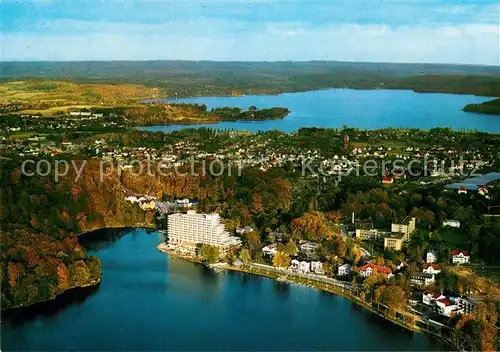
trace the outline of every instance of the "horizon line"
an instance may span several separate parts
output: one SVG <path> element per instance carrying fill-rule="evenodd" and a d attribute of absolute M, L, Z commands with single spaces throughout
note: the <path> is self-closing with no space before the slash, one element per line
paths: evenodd
<path fill-rule="evenodd" d="M 410 65 L 437 65 L 460 66 L 489 67 L 496 67 L 500 68 L 500 64 L 457 63 L 437 62 L 401 62 L 379 61 L 355 61 L 333 60 L 323 60 L 319 59 L 311 60 L 212 60 L 202 59 L 198 60 L 184 59 L 161 59 L 139 60 L 116 59 L 104 60 L 88 60 L 82 59 L 84 60 L 0 60 L 0 64 L 11 63 L 90 63 L 100 63 L 107 62 L 111 63 L 115 62 L 119 63 L 122 62 L 190 62 L 194 63 L 201 62 L 226 63 L 316 63 L 350 63 L 383 64 Z"/>

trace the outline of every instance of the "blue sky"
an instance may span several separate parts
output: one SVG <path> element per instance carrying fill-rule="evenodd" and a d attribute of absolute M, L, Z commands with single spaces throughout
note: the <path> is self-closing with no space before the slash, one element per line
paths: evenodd
<path fill-rule="evenodd" d="M 500 1 L 407 1 L 387 0 L 343 1 L 210 1 L 132 1 L 56 1 L 23 1 L 3 0 L 1 4 L 2 60 L 149 60 L 164 59 L 265 61 L 288 60 L 321 60 L 399 62 L 432 62 L 500 65 Z"/>

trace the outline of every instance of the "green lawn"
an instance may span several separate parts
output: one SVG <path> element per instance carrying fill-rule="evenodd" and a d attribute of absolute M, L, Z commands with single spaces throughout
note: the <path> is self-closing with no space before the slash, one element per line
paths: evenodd
<path fill-rule="evenodd" d="M 459 229 L 455 229 L 447 228 L 448 229 L 443 229 L 439 231 L 441 235 L 443 240 L 451 246 L 460 249 L 469 249 L 470 243 L 470 236 L 463 231 Z"/>

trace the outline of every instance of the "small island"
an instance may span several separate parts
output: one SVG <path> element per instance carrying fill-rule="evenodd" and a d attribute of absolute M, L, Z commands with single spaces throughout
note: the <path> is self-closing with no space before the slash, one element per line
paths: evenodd
<path fill-rule="evenodd" d="M 468 112 L 480 113 L 485 114 L 489 114 L 500 115 L 500 98 L 485 102 L 478 104 L 467 104 L 463 109 L 463 111 Z"/>

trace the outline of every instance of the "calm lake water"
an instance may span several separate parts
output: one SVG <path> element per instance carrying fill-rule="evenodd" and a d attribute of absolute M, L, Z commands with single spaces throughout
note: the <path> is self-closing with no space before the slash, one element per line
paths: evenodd
<path fill-rule="evenodd" d="M 263 109 L 277 106 L 286 107 L 292 112 L 282 120 L 255 121 L 249 122 L 223 122 L 216 124 L 196 124 L 188 127 L 210 127 L 223 129 L 246 130 L 256 132 L 260 130 L 279 130 L 292 133 L 302 127 L 319 127 L 340 128 L 344 125 L 366 129 L 376 129 L 388 127 L 401 127 L 427 129 L 435 127 L 451 127 L 455 129 L 476 129 L 480 131 L 500 133 L 500 116 L 468 113 L 460 111 L 467 103 L 479 103 L 493 99 L 468 95 L 418 93 L 408 90 L 365 90 L 331 89 L 326 90 L 258 96 L 220 97 L 197 97 L 174 100 L 158 99 L 160 101 L 170 101 L 180 103 L 191 103 L 206 104 L 208 108 L 227 106 L 235 106 L 246 110 L 251 104 Z M 184 125 L 142 127 L 139 129 L 165 132 L 187 128 Z"/>
<path fill-rule="evenodd" d="M 273 280 L 247 274 L 230 272 L 217 273 L 202 266 L 168 256 L 155 248 L 159 241 L 157 233 L 138 230 L 115 230 L 97 231 L 81 241 L 102 259 L 103 279 L 100 287 L 76 290 L 51 302 L 2 315 L 2 350 L 90 350 L 94 351 L 111 350 L 363 350 L 438 350 L 446 348 L 440 342 L 402 329 L 360 308 L 344 298 L 305 287 L 277 282 Z"/>

